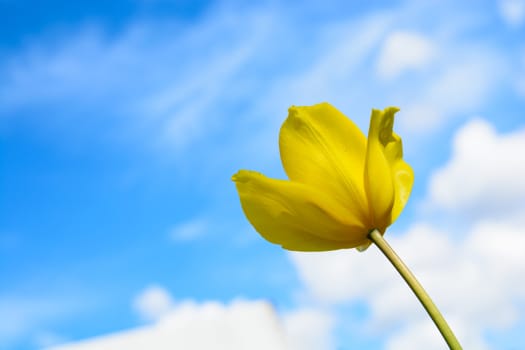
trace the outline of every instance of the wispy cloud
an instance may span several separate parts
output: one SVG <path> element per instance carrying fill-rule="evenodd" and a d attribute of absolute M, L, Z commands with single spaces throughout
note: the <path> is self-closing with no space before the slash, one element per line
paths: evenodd
<path fill-rule="evenodd" d="M 14 118 L 20 111 L 35 110 L 47 111 L 47 124 L 66 123 L 66 128 L 74 130 L 74 124 L 102 123 L 112 128 L 117 137 L 120 129 L 139 137 L 140 141 L 156 140 L 146 146 L 153 147 L 157 144 L 173 146 L 175 150 L 182 150 L 199 138 L 215 128 L 220 128 L 226 105 L 243 89 L 236 82 L 240 71 L 248 58 L 252 57 L 260 39 L 267 32 L 264 18 L 254 13 L 237 17 L 240 22 L 232 21 L 229 13 L 219 13 L 189 27 L 185 27 L 176 22 L 138 22 L 130 24 L 121 35 L 114 37 L 105 32 L 102 26 L 93 25 L 86 27 L 75 28 L 70 36 L 32 42 L 0 65 L 0 69 L 5 77 L 0 88 L 0 107 L 5 118 Z M 237 31 L 238 26 L 242 26 L 244 31 Z"/>
<path fill-rule="evenodd" d="M 518 27 L 522 25 L 525 19 L 525 1 L 521 0 L 500 0 L 498 3 L 500 13 L 502 17 L 509 25 L 514 27 Z"/>
<path fill-rule="evenodd" d="M 285 350 L 284 336 L 280 331 L 277 319 L 271 306 L 265 302 L 259 301 L 235 301 L 227 305 L 216 302 L 210 302 L 199 304 L 189 301 L 180 304 L 156 323 L 149 326 L 113 334 L 93 339 L 51 348 L 56 350 L 107 349 L 146 349 L 150 348 L 159 349 L 222 349 L 226 350 L 241 349 L 268 349 Z"/>
<path fill-rule="evenodd" d="M 447 124 L 452 119 L 464 118 L 480 110 L 488 97 L 492 95 L 497 87 L 501 85 L 506 74 L 504 60 L 498 53 L 492 52 L 489 47 L 478 47 L 474 46 L 466 48 L 441 47 L 442 52 L 454 52 L 455 58 L 447 54 L 442 62 L 437 64 L 434 68 L 434 73 L 422 85 L 420 91 L 413 94 L 410 99 L 403 97 L 405 107 L 402 126 L 409 130 L 430 133 L 437 128 Z M 410 96 L 406 90 L 406 96 Z"/>
<path fill-rule="evenodd" d="M 430 131 L 431 127 L 446 124 L 448 120 L 476 110 L 498 86 L 502 78 L 505 59 L 495 44 L 465 42 L 464 34 L 483 28 L 481 23 L 462 20 L 462 25 L 454 25 L 455 17 L 425 30 L 401 30 L 399 24 L 411 19 L 414 27 L 422 27 L 431 8 L 407 2 L 386 11 L 370 12 L 358 18 L 316 22 L 306 42 L 303 30 L 309 9 L 308 3 L 301 11 L 273 4 L 246 10 L 240 14 L 218 6 L 191 25 L 168 21 L 138 21 L 130 24 L 117 36 L 107 34 L 102 26 L 93 25 L 73 29 L 71 36 L 32 42 L 0 64 L 0 70 L 5 78 L 0 88 L 0 108 L 7 116 L 27 107 L 48 111 L 47 123 L 56 123 L 60 120 L 84 120 L 80 125 L 99 120 L 121 138 L 123 134 L 147 147 L 167 149 L 175 156 L 203 143 L 218 142 L 217 137 L 222 136 L 221 147 L 242 141 L 242 135 L 248 126 L 255 135 L 272 131 L 290 104 L 309 104 L 328 99 L 344 110 L 351 107 L 364 125 L 370 106 L 380 107 L 384 100 L 394 100 L 404 107 L 405 126 L 409 129 Z M 417 73 L 407 76 L 401 75 L 407 69 Z M 389 76 L 388 85 L 380 80 Z M 461 13 L 464 8 L 447 11 Z M 266 134 L 251 140 L 266 139 Z M 431 68 L 418 72 L 432 62 Z M 286 16 L 293 11 L 297 16 Z"/>
<path fill-rule="evenodd" d="M 403 31 L 395 31 L 388 35 L 381 48 L 377 63 L 377 71 L 379 76 L 386 79 L 392 79 L 397 77 L 405 71 L 418 70 L 423 69 L 429 66 L 436 55 L 434 43 L 422 35 L 418 33 Z"/>
<path fill-rule="evenodd" d="M 209 225 L 207 220 L 202 218 L 198 218 L 181 223 L 177 225 L 171 229 L 169 235 L 172 240 L 180 242 L 191 241 L 199 238 L 206 234 L 209 229 Z"/>

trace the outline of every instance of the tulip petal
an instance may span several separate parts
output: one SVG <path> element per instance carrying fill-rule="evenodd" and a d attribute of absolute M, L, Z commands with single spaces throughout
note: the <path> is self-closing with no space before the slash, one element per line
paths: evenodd
<path fill-rule="evenodd" d="M 406 203 L 410 193 L 413 181 L 413 172 L 409 165 L 403 161 L 402 141 L 400 137 L 393 132 L 394 115 L 399 109 L 395 107 L 389 107 L 382 111 L 373 109 L 371 117 L 366 155 L 365 176 L 365 187 L 369 202 L 369 209 L 372 215 L 374 227 L 383 232 L 398 216 Z"/>
<path fill-rule="evenodd" d="M 392 167 L 392 174 L 394 183 L 395 191 L 395 198 L 391 216 L 391 222 L 394 222 L 402 211 L 406 204 L 410 195 L 412 189 L 414 178 L 414 173 L 412 168 L 405 162 L 401 159 L 400 159 L 394 163 Z M 401 140 L 399 146 L 401 149 Z"/>
<path fill-rule="evenodd" d="M 293 107 L 289 108 L 289 114 L 280 131 L 279 144 L 282 164 L 290 180 L 309 185 L 328 195 L 341 204 L 346 210 L 347 219 L 358 225 L 369 223 L 368 206 L 364 189 L 363 177 L 366 151 L 366 138 L 356 125 L 328 102 L 306 107 Z"/>
<path fill-rule="evenodd" d="M 300 251 L 319 251 L 358 247 L 367 241 L 367 231 L 364 227 L 354 225 L 346 219 L 346 211 L 340 204 L 322 192 L 310 186 L 290 181 L 271 179 L 257 172 L 241 170 L 231 178 L 236 184 L 244 213 L 249 221 L 262 236 L 269 241 L 281 245 L 284 249 Z"/>

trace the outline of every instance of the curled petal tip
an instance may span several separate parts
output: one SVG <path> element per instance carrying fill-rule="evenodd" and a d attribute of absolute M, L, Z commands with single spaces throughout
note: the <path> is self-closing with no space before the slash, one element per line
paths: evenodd
<path fill-rule="evenodd" d="M 380 113 L 388 114 L 389 113 L 395 113 L 401 110 L 400 109 L 400 108 L 396 106 L 391 106 L 387 107 L 382 110 L 374 108 L 372 110 L 373 112 Z"/>
<path fill-rule="evenodd" d="M 386 113 L 396 113 L 401 110 L 400 109 L 400 108 L 396 106 L 390 106 L 384 109 L 385 114 Z"/>

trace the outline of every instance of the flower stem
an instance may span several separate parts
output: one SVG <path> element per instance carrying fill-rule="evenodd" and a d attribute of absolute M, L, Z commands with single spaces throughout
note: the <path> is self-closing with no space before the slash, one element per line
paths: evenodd
<path fill-rule="evenodd" d="M 444 318 L 430 297 L 416 278 L 387 242 L 379 231 L 375 229 L 369 233 L 369 239 L 377 245 L 377 246 L 392 264 L 410 287 L 425 309 L 437 327 L 451 350 L 461 350 L 462 348 L 456 337 Z"/>

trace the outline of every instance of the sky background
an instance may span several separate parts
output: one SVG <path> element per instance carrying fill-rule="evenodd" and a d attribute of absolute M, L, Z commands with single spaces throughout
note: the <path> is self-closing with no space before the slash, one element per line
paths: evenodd
<path fill-rule="evenodd" d="M 525 2 L 518 0 L 480 1 L 228 1 L 121 0 L 117 1 L 0 1 L 0 349 L 33 349 L 110 333 L 154 323 L 183 304 L 203 305 L 213 300 L 227 309 L 237 301 L 270 300 L 287 329 L 303 330 L 296 349 L 444 349 L 444 344 L 410 291 L 374 247 L 362 254 L 353 250 L 311 254 L 290 253 L 261 239 L 243 216 L 231 177 L 239 168 L 257 170 L 269 176 L 284 178 L 278 152 L 278 132 L 290 105 L 308 105 L 324 101 L 334 104 L 366 132 L 371 108 L 400 107 L 394 128 L 404 139 L 405 158 L 415 170 L 416 180 L 408 206 L 386 236 L 437 302 L 466 349 L 525 349 L 525 114 Z"/>

